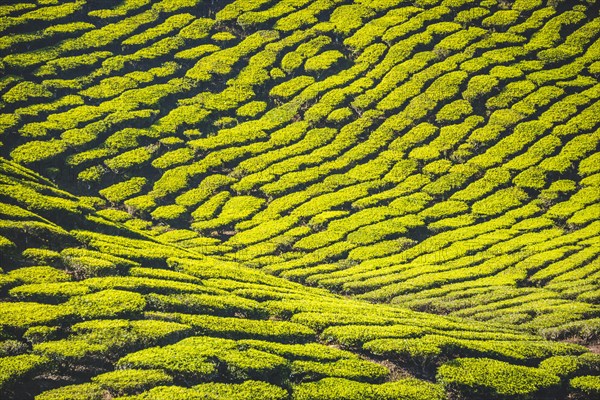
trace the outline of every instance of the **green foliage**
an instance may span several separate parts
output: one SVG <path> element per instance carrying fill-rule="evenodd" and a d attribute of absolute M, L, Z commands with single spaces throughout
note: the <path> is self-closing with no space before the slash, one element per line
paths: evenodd
<path fill-rule="evenodd" d="M 114 274 L 118 272 L 117 265 L 109 260 L 100 258 L 85 256 L 78 256 L 74 257 L 68 257 L 65 262 L 76 277 L 85 277 L 87 278 L 97 276 L 104 276 Z"/>
<path fill-rule="evenodd" d="M 14 384 L 17 380 L 22 379 L 31 374 L 35 374 L 49 362 L 49 359 L 43 356 L 32 354 L 23 354 L 19 355 L 6 357 L 0 357 L 0 390 L 6 389 L 9 385 Z"/>
<path fill-rule="evenodd" d="M 300 324 L 286 321 L 257 320 L 253 320 L 238 318 L 222 318 L 205 315 L 194 315 L 178 314 L 180 322 L 193 326 L 198 333 L 215 335 L 237 339 L 248 339 L 252 338 L 261 339 L 268 339 L 285 343 L 302 343 L 307 341 L 314 337 L 315 333 L 312 329 Z"/>
<path fill-rule="evenodd" d="M 24 284 L 35 284 L 52 283 L 63 282 L 71 280 L 70 275 L 63 271 L 49 266 L 35 266 L 33 267 L 25 267 L 14 270 L 9 273 L 10 277 Z M 58 254 L 51 256 L 58 256 Z"/>
<path fill-rule="evenodd" d="M 327 117 L 327 121 L 336 123 L 340 123 L 349 119 L 353 114 L 352 110 L 348 107 L 343 107 L 345 108 L 339 108 L 331 112 Z"/>
<path fill-rule="evenodd" d="M 57 400 L 69 398 L 75 400 L 100 400 L 104 398 L 109 394 L 98 385 L 91 383 L 83 383 L 85 384 L 73 385 L 69 385 L 44 392 L 36 397 L 43 400 Z"/>
<path fill-rule="evenodd" d="M 60 155 L 66 151 L 67 147 L 63 141 L 59 140 L 51 140 L 49 141 L 30 141 L 14 149 L 10 154 L 13 160 L 20 163 L 28 164 L 47 160 Z"/>
<path fill-rule="evenodd" d="M 190 60 L 196 60 L 207 54 L 209 54 L 220 50 L 220 47 L 213 44 L 205 44 L 186 49 L 175 53 L 174 57 L 177 59 Z"/>
<path fill-rule="evenodd" d="M 172 377 L 161 370 L 141 370 L 129 369 L 127 370 L 118 370 L 98 375 L 92 378 L 92 382 L 97 384 L 104 389 L 109 391 L 114 395 L 122 395 L 138 393 L 151 388 L 155 386 L 172 384 Z"/>
<path fill-rule="evenodd" d="M 241 380 L 255 379 L 270 380 L 279 380 L 288 367 L 286 360 L 278 356 L 252 349 L 241 349 L 237 347 L 236 342 L 230 340 L 205 337 L 191 337 L 173 345 L 159 348 L 150 348 L 135 353 L 131 353 L 119 360 L 118 365 L 125 367 L 161 368 L 175 374 L 197 382 L 209 379 L 217 372 L 215 361 L 223 363 L 230 379 Z"/>
<path fill-rule="evenodd" d="M 259 350 L 279 355 L 290 360 L 325 361 L 336 361 L 340 359 L 355 358 L 355 354 L 337 348 L 316 343 L 296 344 L 284 344 L 270 341 L 248 340 L 242 340 L 238 342 L 244 345 L 248 345 Z"/>
<path fill-rule="evenodd" d="M 212 218 L 216 215 L 218 210 L 228 201 L 230 197 L 229 193 L 224 191 L 217 194 L 202 204 L 192 213 L 192 217 L 196 220 L 208 220 Z"/>
<path fill-rule="evenodd" d="M 265 111 L 267 104 L 261 101 L 254 101 L 246 104 L 238 108 L 236 112 L 238 116 L 247 117 L 255 117 L 259 114 Z"/>
<path fill-rule="evenodd" d="M 400 398 L 414 400 L 428 399 L 432 400 L 437 399 L 441 400 L 445 397 L 441 388 L 436 385 L 427 382 L 414 379 L 403 379 L 378 385 L 357 382 L 340 378 L 326 378 L 314 383 L 306 383 L 295 386 L 292 397 L 295 400 L 327 400 L 342 399 L 346 400 L 373 399 L 384 399 L 388 400 Z"/>
<path fill-rule="evenodd" d="M 216 228 L 220 226 L 225 226 L 233 223 L 237 221 L 243 220 L 260 210 L 264 203 L 264 200 L 253 196 L 237 196 L 229 199 L 224 203 L 218 216 L 218 217 L 210 222 L 197 222 L 192 224 L 193 228 L 198 230 Z M 197 218 L 198 213 L 194 214 Z"/>
<path fill-rule="evenodd" d="M 101 166 L 94 166 L 81 171 L 77 176 L 78 180 L 85 182 L 98 182 L 107 171 Z"/>
<path fill-rule="evenodd" d="M 89 16 L 101 18 L 108 18 L 121 17 L 127 15 L 131 11 L 138 9 L 148 4 L 150 0 L 124 0 L 123 2 L 111 9 L 102 9 L 90 11 L 88 14 Z"/>
<path fill-rule="evenodd" d="M 195 283 L 200 283 L 201 280 L 191 275 L 180 272 L 169 270 L 150 268 L 146 268 L 134 267 L 129 270 L 129 274 L 133 277 L 143 277 L 161 279 L 169 281 L 175 281 Z"/>
<path fill-rule="evenodd" d="M 106 188 L 99 191 L 100 194 L 108 200 L 114 203 L 122 201 L 136 194 L 140 193 L 147 181 L 145 177 L 135 177 L 126 181 L 118 183 Z"/>
<path fill-rule="evenodd" d="M 202 399 L 229 400 L 250 400 L 254 399 L 277 400 L 283 400 L 288 398 L 288 393 L 283 389 L 279 387 L 265 382 L 249 380 L 239 384 L 209 383 L 199 384 L 190 389 L 176 386 L 160 386 L 152 389 L 137 396 L 127 397 L 128 399 L 137 400 L 160 399 L 170 399 L 174 398 L 190 400 Z"/>
<path fill-rule="evenodd" d="M 343 359 L 330 363 L 326 363 L 310 361 L 294 361 L 291 366 L 292 374 L 304 380 L 315 380 L 327 377 L 336 377 L 367 382 L 381 382 L 388 376 L 389 370 L 385 367 L 372 362 L 354 359 Z"/>
<path fill-rule="evenodd" d="M 53 303 L 68 300 L 70 297 L 82 295 L 89 293 L 89 288 L 77 282 L 58 282 L 56 283 L 41 283 L 21 285 L 10 290 L 9 295 L 19 300 L 43 302 L 44 303 Z"/>
<path fill-rule="evenodd" d="M 171 221 L 175 220 L 181 217 L 187 210 L 183 207 L 179 205 L 173 204 L 174 205 L 161 206 L 156 208 L 151 214 L 152 218 L 157 219 L 155 220 Z"/>
<path fill-rule="evenodd" d="M 289 73 L 300 67 L 304 61 L 303 57 L 297 52 L 292 52 L 285 53 L 285 55 L 282 59 L 281 63 L 281 67 L 285 72 Z"/>
<path fill-rule="evenodd" d="M 545 369 L 561 377 L 566 377 L 571 378 L 578 375 L 583 375 L 600 372 L 600 356 L 590 353 L 585 353 L 579 356 L 556 356 L 548 358 L 540 363 L 539 368 Z"/>
<path fill-rule="evenodd" d="M 161 311 L 192 312 L 215 315 L 228 316 L 242 315 L 248 317 L 260 317 L 266 314 L 265 310 L 256 301 L 232 295 L 184 294 L 167 296 L 155 294 L 151 294 L 145 298 L 153 308 Z"/>
<path fill-rule="evenodd" d="M 105 354 L 117 354 L 125 350 L 131 351 L 141 347 L 153 346 L 164 340 L 173 340 L 188 332 L 190 327 L 185 325 L 169 322 L 143 320 L 139 321 L 113 320 L 92 320 L 75 324 L 72 328 L 75 335 L 65 339 L 38 343 L 34 345 L 34 351 L 43 353 L 61 363 L 79 363 L 96 358 Z"/>
<path fill-rule="evenodd" d="M 108 349 L 108 345 L 96 343 L 92 344 L 85 340 L 72 339 L 68 340 L 61 340 L 44 342 L 34 345 L 34 351 L 44 354 L 56 361 L 61 362 L 68 362 L 75 363 L 87 359 L 91 356 L 100 354 Z"/>
<path fill-rule="evenodd" d="M 133 261 L 120 257 L 94 250 L 79 248 L 66 248 L 60 254 L 64 264 L 74 270 L 76 274 L 85 275 L 85 270 L 89 268 L 89 272 L 94 272 L 94 266 L 102 267 L 116 271 L 123 271 L 131 267 L 139 266 L 139 264 Z"/>
<path fill-rule="evenodd" d="M 195 18 L 191 23 L 180 30 L 179 35 L 185 39 L 195 40 L 199 40 L 207 37 L 211 29 L 215 22 L 214 20 L 206 18 Z"/>
<path fill-rule="evenodd" d="M 486 18 L 482 22 L 483 27 L 505 27 L 513 24 L 519 18 L 520 12 L 515 9 L 511 10 L 501 10 Z"/>
<path fill-rule="evenodd" d="M 277 386 L 265 382 L 248 380 L 240 384 L 207 383 L 194 386 L 194 390 L 201 396 L 205 398 L 209 397 L 217 399 L 246 400 L 258 399 L 273 400 L 283 400 L 288 398 L 288 393 L 283 389 Z"/>
<path fill-rule="evenodd" d="M 136 149 L 123 153 L 113 158 L 106 160 L 104 163 L 107 167 L 116 172 L 118 172 L 136 167 L 140 167 L 142 165 L 151 158 L 153 151 L 146 148 L 141 147 Z"/>
<path fill-rule="evenodd" d="M 59 327 L 41 326 L 32 326 L 23 334 L 23 338 L 29 342 L 35 344 L 51 340 L 55 338 Z"/>
<path fill-rule="evenodd" d="M 582 377 L 577 377 L 570 380 L 570 386 L 578 392 L 586 396 L 590 396 L 592 398 L 600 395 L 600 380 L 598 376 L 580 376 Z"/>
<path fill-rule="evenodd" d="M 472 209 L 474 213 L 484 215 L 496 215 L 507 211 L 510 209 L 520 205 L 528 198 L 527 194 L 518 188 L 508 188 L 500 190 L 485 198 L 474 203 Z"/>
<path fill-rule="evenodd" d="M 522 188 L 526 188 L 541 189 L 546 186 L 546 174 L 544 170 L 538 167 L 531 167 L 525 170 L 515 177 L 513 181 L 515 185 Z"/>
<path fill-rule="evenodd" d="M 594 153 L 580 162 L 579 165 L 579 173 L 581 176 L 585 176 L 593 174 L 600 171 L 600 153 Z"/>
<path fill-rule="evenodd" d="M 542 5 L 542 0 L 515 0 L 515 1 L 512 6 L 513 11 L 514 10 L 521 11 L 526 11 L 533 10 Z"/>
<path fill-rule="evenodd" d="M 594 339 L 600 335 L 600 320 L 596 318 L 594 318 L 584 321 L 576 321 L 568 323 L 552 328 L 548 328 L 541 331 L 541 332 L 546 338 L 555 340 L 560 339 L 572 338 L 578 340 L 587 341 L 596 340 Z"/>
<path fill-rule="evenodd" d="M 208 81 L 213 74 L 222 75 L 230 73 L 234 63 L 241 58 L 256 50 L 266 43 L 276 40 L 279 36 L 277 32 L 273 31 L 259 31 L 248 36 L 236 46 L 228 48 L 224 50 L 213 53 L 206 57 L 200 59 L 195 66 L 188 70 L 186 76 L 192 79 L 200 81 Z"/>
<path fill-rule="evenodd" d="M 130 37 L 122 42 L 125 45 L 143 45 L 164 35 L 178 30 L 182 27 L 189 24 L 195 18 L 191 14 L 187 14 L 177 14 L 168 18 L 161 24 L 146 30 L 142 33 Z"/>
<path fill-rule="evenodd" d="M 513 365 L 500 361 L 485 359 L 462 358 L 446 363 L 438 369 L 437 379 L 445 386 L 457 391 L 466 396 L 485 396 L 489 398 L 524 398 L 555 388 L 560 382 L 559 378 L 545 370 Z"/>
<path fill-rule="evenodd" d="M 146 304 L 142 296 L 136 293 L 118 290 L 105 290 L 99 292 L 75 297 L 71 298 L 64 306 L 73 309 L 76 314 L 82 318 L 86 319 L 95 318 L 112 317 L 137 313 L 143 310 Z"/>
<path fill-rule="evenodd" d="M 105 319 L 107 320 L 93 320 L 76 323 L 72 326 L 72 330 L 82 337 L 84 337 L 91 343 L 98 342 L 105 345 L 115 341 L 119 345 L 132 345 L 144 347 L 153 345 L 166 339 L 171 340 L 180 336 L 184 336 L 190 332 L 190 326 L 168 321 L 143 320 Z"/>
<path fill-rule="evenodd" d="M 497 87 L 499 82 L 497 78 L 489 75 L 476 75 L 469 80 L 468 85 L 466 89 L 463 93 L 463 98 L 471 102 L 472 102 L 479 98 L 488 94 Z"/>
<path fill-rule="evenodd" d="M 0 304 L 0 325 L 9 327 L 24 328 L 35 325 L 55 323 L 62 320 L 71 315 L 71 310 L 65 308 L 65 307 L 28 302 L 12 302 L 10 303 L 4 302 Z"/>
<path fill-rule="evenodd" d="M 314 72 L 322 72 L 330 68 L 345 56 L 337 50 L 330 50 L 319 54 L 306 60 L 304 67 L 305 71 L 309 73 Z"/>
<path fill-rule="evenodd" d="M 445 105 L 438 111 L 436 117 L 436 121 L 441 122 L 451 122 L 461 120 L 463 117 L 472 113 L 473 109 L 471 105 L 468 101 L 464 100 L 457 100 L 453 102 Z"/>
<path fill-rule="evenodd" d="M 298 93 L 303 89 L 315 82 L 315 80 L 313 77 L 307 76 L 302 75 L 291 79 L 274 87 L 269 93 L 270 96 L 284 98 L 282 99 L 287 99 Z"/>
<path fill-rule="evenodd" d="M 43 86 L 29 81 L 21 82 L 14 86 L 4 94 L 2 96 L 3 101 L 7 103 L 12 103 L 28 101 L 28 100 L 52 97 L 52 93 Z"/>
<path fill-rule="evenodd" d="M 458 201 L 449 200 L 447 201 L 438 203 L 420 213 L 420 215 L 427 219 L 431 219 L 436 220 L 445 217 L 451 216 L 465 212 L 469 210 L 468 204 Z"/>
<path fill-rule="evenodd" d="M 213 35 L 212 35 L 211 39 L 218 42 L 225 42 L 233 40 L 237 37 L 236 36 L 229 32 L 218 32 Z"/>

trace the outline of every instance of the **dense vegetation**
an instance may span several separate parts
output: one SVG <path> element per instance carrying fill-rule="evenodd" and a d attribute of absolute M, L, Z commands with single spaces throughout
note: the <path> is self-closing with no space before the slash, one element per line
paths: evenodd
<path fill-rule="evenodd" d="M 53 400 L 152 399 L 349 399 L 593 399 L 600 394 L 600 9 L 595 0 L 143 0 L 34 0 L 2 2 L 0 10 L 0 398 Z"/>

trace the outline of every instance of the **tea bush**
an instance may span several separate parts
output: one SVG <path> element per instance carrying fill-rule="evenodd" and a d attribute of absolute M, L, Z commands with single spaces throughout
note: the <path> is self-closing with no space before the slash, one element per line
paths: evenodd
<path fill-rule="evenodd" d="M 9 385 L 13 384 L 18 380 L 31 375 L 42 368 L 49 363 L 49 359 L 43 356 L 31 354 L 22 354 L 22 355 L 3 357 L 0 358 L 0 390 L 6 389 Z"/>
<path fill-rule="evenodd" d="M 109 394 L 108 392 L 102 389 L 99 385 L 92 383 L 85 383 L 83 384 L 62 386 L 62 387 L 44 392 L 37 397 L 43 400 L 55 400 L 67 398 L 78 400 L 99 400 Z"/>
<path fill-rule="evenodd" d="M 310 361 L 296 361 L 291 364 L 292 375 L 298 377 L 303 380 L 313 380 L 328 377 L 336 377 L 375 383 L 383 381 L 390 372 L 385 367 L 371 362 L 352 359 L 344 359 L 330 363 L 326 363 Z"/>
<path fill-rule="evenodd" d="M 404 398 L 413 400 L 426 399 L 443 399 L 444 395 L 440 387 L 430 383 L 413 379 L 407 379 L 390 382 L 379 385 L 372 385 L 339 378 L 326 378 L 317 382 L 301 384 L 295 387 L 292 395 L 293 399 L 303 400 L 330 399 L 345 399 L 349 400 L 360 399 L 387 399 Z"/>
<path fill-rule="evenodd" d="M 79 316 L 85 319 L 94 318 L 111 317 L 123 315 L 128 315 L 139 312 L 144 309 L 146 304 L 142 296 L 136 293 L 118 290 L 105 290 L 100 292 L 74 297 L 65 303 L 65 307 L 72 309 Z"/>
<path fill-rule="evenodd" d="M 451 387 L 465 395 L 483 395 L 495 398 L 507 398 L 505 396 L 510 396 L 514 398 L 525 398 L 540 392 L 551 390 L 560 383 L 558 377 L 544 370 L 520 366 L 515 366 L 499 361 L 484 359 L 473 359 L 466 358 L 454 360 L 439 367 L 437 378 L 445 387 Z"/>
<path fill-rule="evenodd" d="M 138 393 L 155 386 L 172 384 L 172 377 L 161 370 L 139 370 L 129 369 L 127 370 L 118 370 L 98 375 L 92 378 L 92 382 L 97 384 L 104 389 L 109 391 L 115 395 L 133 394 Z"/>
<path fill-rule="evenodd" d="M 580 393 L 585 396 L 597 396 L 600 392 L 600 385 L 599 381 L 598 376 L 582 376 L 571 379 L 570 385 L 576 392 Z"/>

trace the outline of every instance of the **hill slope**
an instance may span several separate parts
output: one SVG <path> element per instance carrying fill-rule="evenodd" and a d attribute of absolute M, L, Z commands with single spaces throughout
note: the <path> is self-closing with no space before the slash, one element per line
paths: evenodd
<path fill-rule="evenodd" d="M 1 98 L 0 131 L 0 243 L 2 258 L 0 321 L 0 392 L 26 399 L 55 387 L 70 386 L 40 395 L 40 399 L 117 397 L 144 392 L 139 398 L 289 398 L 300 399 L 351 398 L 554 398 L 594 396 L 598 390 L 599 358 L 586 350 L 598 344 L 600 284 L 600 151 L 600 16 L 595 1 L 490 0 L 348 1 L 332 0 L 180 1 L 125 0 L 109 10 L 103 2 L 77 0 L 70 2 L 11 3 L 0 7 Z"/>

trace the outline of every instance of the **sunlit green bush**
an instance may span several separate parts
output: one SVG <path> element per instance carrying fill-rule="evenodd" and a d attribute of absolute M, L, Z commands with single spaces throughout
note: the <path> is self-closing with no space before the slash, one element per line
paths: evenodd
<path fill-rule="evenodd" d="M 282 388 L 265 382 L 248 380 L 240 384 L 207 383 L 194 386 L 193 389 L 201 396 L 215 396 L 220 399 L 243 400 L 259 399 L 272 400 L 283 400 L 288 398 L 288 393 Z"/>
<path fill-rule="evenodd" d="M 292 375 L 304 380 L 315 380 L 327 377 L 336 377 L 350 379 L 358 381 L 377 383 L 382 381 L 387 377 L 389 373 L 388 369 L 380 365 L 367 361 L 352 359 L 344 359 L 329 363 L 309 361 L 296 361 L 291 364 Z"/>
<path fill-rule="evenodd" d="M 306 72 L 321 72 L 330 68 L 345 56 L 338 51 L 334 50 L 330 50 L 319 54 L 306 60 L 304 67 Z"/>
<path fill-rule="evenodd" d="M 178 317 L 181 322 L 193 326 L 198 333 L 215 335 L 237 339 L 247 339 L 254 338 L 266 340 L 268 339 L 285 343 L 302 343 L 307 341 L 314 337 L 315 333 L 313 330 L 306 326 L 296 323 L 284 321 L 258 320 L 252 320 L 239 318 L 219 317 L 204 315 L 193 315 L 179 314 Z"/>
<path fill-rule="evenodd" d="M 215 315 L 229 316 L 242 315 L 248 317 L 257 317 L 265 316 L 266 312 L 260 304 L 255 301 L 232 295 L 187 294 L 166 296 L 156 294 L 147 296 L 146 299 L 151 307 L 161 311 L 190 312 Z"/>
<path fill-rule="evenodd" d="M 54 303 L 64 301 L 74 296 L 83 295 L 89 293 L 89 288 L 77 282 L 61 282 L 59 283 L 42 283 L 21 285 L 10 290 L 8 295 L 20 300 L 41 302 L 44 303 Z"/>
<path fill-rule="evenodd" d="M 84 319 L 110 317 L 126 315 L 130 315 L 141 312 L 144 308 L 146 303 L 142 296 L 136 293 L 118 290 L 106 290 L 95 293 L 79 296 L 71 298 L 64 306 L 73 310 L 79 316 Z"/>
<path fill-rule="evenodd" d="M 20 163 L 32 163 L 47 160 L 60 155 L 67 150 L 66 144 L 60 140 L 52 140 L 48 141 L 30 141 L 18 147 L 11 152 L 12 159 Z"/>
<path fill-rule="evenodd" d="M 282 83 L 274 87 L 269 93 L 270 96 L 284 98 L 282 99 L 287 99 L 296 94 L 306 87 L 315 82 L 314 78 L 307 76 L 299 76 Z"/>
<path fill-rule="evenodd" d="M 109 391 L 114 395 L 121 395 L 138 393 L 153 387 L 161 385 L 167 385 L 173 382 L 172 377 L 161 370 L 142 370 L 129 369 L 125 370 L 118 370 L 98 375 L 92 378 L 92 382 L 97 384 L 104 389 Z"/>
<path fill-rule="evenodd" d="M 255 399 L 274 400 L 283 400 L 289 397 L 287 391 L 280 387 L 265 382 L 249 380 L 240 384 L 224 383 L 206 383 L 197 385 L 192 388 L 187 388 L 176 386 L 160 386 L 136 396 L 127 397 L 128 399 L 137 400 L 144 400 L 155 399 L 165 400 L 174 398 L 190 400 L 199 400 L 209 398 L 223 400 L 251 400 Z"/>
<path fill-rule="evenodd" d="M 577 393 L 581 393 L 583 396 L 587 396 L 594 397 L 600 395 L 600 380 L 598 376 L 580 376 L 582 377 L 577 377 L 570 380 L 570 385 Z"/>
<path fill-rule="evenodd" d="M 147 181 L 146 178 L 140 177 L 135 177 L 123 182 L 117 183 L 113 185 L 99 191 L 100 194 L 108 200 L 112 202 L 119 202 L 124 200 L 140 192 Z"/>
<path fill-rule="evenodd" d="M 9 385 L 13 384 L 20 379 L 24 379 L 28 376 L 40 371 L 50 360 L 46 357 L 33 354 L 23 354 L 21 355 L 4 357 L 0 357 L 0 390 L 6 389 Z"/>
<path fill-rule="evenodd" d="M 100 400 L 106 397 L 109 393 L 101 388 L 99 385 L 92 383 L 85 383 L 83 384 L 63 386 L 56 389 L 49 390 L 42 393 L 36 397 L 42 400 L 59 400 L 68 398 L 75 400 Z"/>
<path fill-rule="evenodd" d="M 317 382 L 311 383 L 306 383 L 295 386 L 292 395 L 293 400 L 315 400 L 319 399 L 323 400 L 346 399 L 344 400 L 381 399 L 391 400 L 400 398 L 414 400 L 426 400 L 443 399 L 445 395 L 439 386 L 427 382 L 414 379 L 403 379 L 378 385 L 369 384 L 338 378 L 326 378 Z"/>
<path fill-rule="evenodd" d="M 443 365 L 438 369 L 437 378 L 445 387 L 453 389 L 466 396 L 485 396 L 489 398 L 525 398 L 555 389 L 560 383 L 559 378 L 546 370 L 512 365 L 504 362 L 482 358 L 482 359 L 465 358 L 454 360 Z"/>
<path fill-rule="evenodd" d="M 3 326 L 21 328 L 26 328 L 35 325 L 57 323 L 72 315 L 72 310 L 66 308 L 62 306 L 49 305 L 30 302 L 4 302 L 0 304 L 0 322 Z"/>
<path fill-rule="evenodd" d="M 9 276 L 24 284 L 39 284 L 48 283 L 63 282 L 71 280 L 70 275 L 63 271 L 49 266 L 36 266 L 34 267 L 26 267 L 17 269 L 10 272 Z M 58 256 L 53 254 L 52 257 Z"/>
<path fill-rule="evenodd" d="M 161 368 L 192 381 L 199 382 L 206 381 L 217 374 L 216 362 L 224 363 L 229 378 L 245 380 L 252 379 L 275 380 L 283 374 L 288 367 L 285 359 L 271 354 L 251 349 L 238 349 L 236 343 L 230 340 L 205 337 L 192 337 L 170 346 L 146 349 L 135 353 L 131 353 L 119 360 L 118 365 L 124 367 Z"/>

